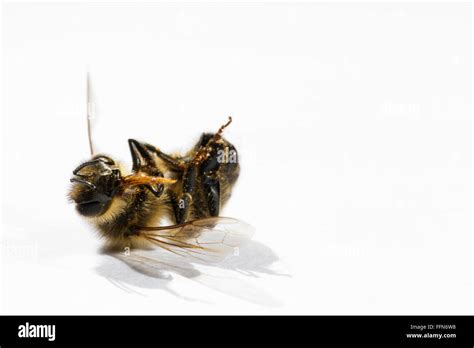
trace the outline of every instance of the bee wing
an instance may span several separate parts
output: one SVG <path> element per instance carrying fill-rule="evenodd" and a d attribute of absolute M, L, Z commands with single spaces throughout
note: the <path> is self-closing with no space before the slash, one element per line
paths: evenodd
<path fill-rule="evenodd" d="M 137 229 L 140 234 L 150 242 L 162 248 L 179 255 L 191 257 L 206 262 L 219 262 L 229 255 L 235 253 L 238 247 L 247 240 L 251 238 L 254 232 L 253 227 L 246 223 L 233 218 L 223 217 L 212 217 L 192 221 L 179 225 L 175 225 L 167 227 L 143 227 Z"/>

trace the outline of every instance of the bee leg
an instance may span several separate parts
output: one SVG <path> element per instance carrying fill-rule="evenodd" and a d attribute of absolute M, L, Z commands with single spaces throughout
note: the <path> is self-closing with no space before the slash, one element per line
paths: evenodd
<path fill-rule="evenodd" d="M 146 144 L 148 145 L 145 145 L 148 150 L 153 153 L 163 161 L 172 169 L 175 171 L 181 172 L 185 170 L 185 165 L 183 161 L 179 159 L 177 159 L 165 153 L 164 153 L 157 148 L 151 145 Z"/>
<path fill-rule="evenodd" d="M 151 155 L 146 147 L 141 143 L 133 139 L 129 139 L 128 141 L 133 163 L 132 169 L 135 173 L 146 167 L 151 167 L 154 163 Z"/>
<path fill-rule="evenodd" d="M 178 198 L 174 200 L 174 204 L 173 204 L 176 221 L 177 224 L 183 223 L 187 220 L 192 202 L 195 190 L 197 178 L 198 167 L 194 166 L 189 166 L 186 170 L 183 175 L 183 183 L 182 192 Z"/>
<path fill-rule="evenodd" d="M 202 147 L 206 146 L 211 138 L 213 138 L 214 134 L 215 133 L 202 133 L 202 134 L 197 144 L 198 147 Z"/>
<path fill-rule="evenodd" d="M 210 215 L 214 217 L 219 216 L 220 204 L 220 185 L 219 180 L 208 176 L 205 176 L 202 182 L 203 190 L 205 194 L 206 199 Z"/>
<path fill-rule="evenodd" d="M 220 208 L 220 183 L 217 177 L 217 173 L 221 165 L 218 154 L 223 147 L 219 143 L 211 145 L 212 150 L 209 157 L 205 161 L 201 163 L 200 168 L 200 172 L 203 178 L 201 182 L 202 188 L 205 194 L 205 197 L 210 215 L 211 216 L 218 216 Z"/>
<path fill-rule="evenodd" d="M 132 159 L 133 164 L 132 169 L 134 173 L 143 172 L 150 176 L 163 177 L 163 173 L 154 166 L 154 162 L 150 152 L 146 145 L 139 142 L 133 139 L 129 139 L 128 141 L 131 153 Z M 157 197 L 161 196 L 164 190 L 164 185 L 143 185 Z"/>

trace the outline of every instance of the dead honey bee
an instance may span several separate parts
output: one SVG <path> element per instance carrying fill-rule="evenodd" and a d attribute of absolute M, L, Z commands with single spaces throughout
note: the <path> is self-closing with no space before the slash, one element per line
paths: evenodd
<path fill-rule="evenodd" d="M 230 116 L 228 122 L 219 128 L 216 133 L 203 133 L 195 146 L 184 155 L 168 155 L 151 145 L 132 139 L 128 140 L 133 163 L 131 173 L 127 175 L 120 164 L 108 155 L 97 154 L 74 169 L 68 196 L 75 203 L 77 212 L 88 220 L 106 241 L 106 245 L 112 249 L 142 248 L 160 247 L 176 254 L 187 255 L 208 260 L 215 257 L 219 259 L 229 253 L 252 233 L 250 226 L 236 219 L 219 216 L 221 209 L 230 197 L 232 189 L 238 178 L 240 169 L 237 151 L 233 145 L 222 137 L 223 130 L 233 121 Z M 160 226 L 163 220 L 171 221 L 172 225 Z M 89 140 L 92 154 L 92 142 L 89 130 Z"/>

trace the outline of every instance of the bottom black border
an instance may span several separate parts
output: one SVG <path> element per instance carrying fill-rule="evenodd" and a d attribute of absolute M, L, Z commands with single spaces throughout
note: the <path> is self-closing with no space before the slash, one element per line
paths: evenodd
<path fill-rule="evenodd" d="M 4 348 L 29 345 L 38 346 L 80 345 L 85 344 L 134 346 L 205 345 L 286 345 L 291 346 L 304 344 L 355 345 L 364 345 L 368 344 L 387 345 L 433 346 L 438 345 L 474 347 L 474 321 L 472 316 L 0 316 L 0 347 Z M 54 325 L 54 340 L 50 340 L 46 337 L 22 337 L 28 329 L 27 336 L 41 334 L 52 337 L 52 327 L 37 327 L 32 325 Z"/>

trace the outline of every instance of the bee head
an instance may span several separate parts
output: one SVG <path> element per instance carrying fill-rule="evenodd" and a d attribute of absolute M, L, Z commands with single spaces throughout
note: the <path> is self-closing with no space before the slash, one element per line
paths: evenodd
<path fill-rule="evenodd" d="M 80 214 L 88 217 L 92 217 L 102 215 L 108 209 L 115 194 L 120 186 L 122 180 L 120 170 L 114 161 L 109 157 L 102 155 L 97 155 L 90 160 L 78 166 L 73 172 L 73 177 L 70 179 L 72 186 L 68 196 L 76 203 L 76 209 Z"/>

